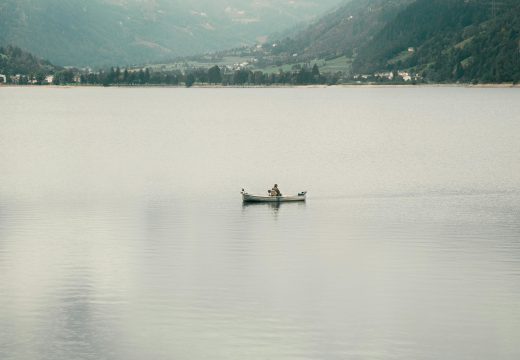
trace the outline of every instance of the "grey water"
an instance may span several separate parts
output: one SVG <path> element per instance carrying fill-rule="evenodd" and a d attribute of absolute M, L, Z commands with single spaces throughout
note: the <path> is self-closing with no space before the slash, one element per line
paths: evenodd
<path fill-rule="evenodd" d="M 445 359 L 520 359 L 520 89 L 490 89 L 453 87 L 240 89 L 112 88 L 0 88 L 0 356 L 1 360 L 36 359 Z M 271 205 L 242 205 L 240 189 L 263 194 L 276 182 L 284 194 L 308 191 L 307 203 Z"/>

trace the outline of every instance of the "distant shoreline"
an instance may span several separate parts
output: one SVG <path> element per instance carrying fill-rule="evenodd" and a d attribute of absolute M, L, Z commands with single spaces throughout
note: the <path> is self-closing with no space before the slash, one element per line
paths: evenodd
<path fill-rule="evenodd" d="M 353 84 L 317 85 L 268 85 L 245 85 L 241 86 L 233 85 L 222 85 L 196 84 L 190 87 L 182 85 L 167 85 L 161 84 L 155 85 L 151 84 L 143 85 L 125 85 L 119 84 L 106 86 L 89 84 L 83 85 L 79 84 L 61 85 L 29 85 L 7 84 L 0 84 L 0 89 L 3 88 L 183 88 L 187 89 L 191 88 L 200 89 L 254 89 L 264 89 L 274 88 L 278 89 L 289 88 L 307 88 L 311 89 L 328 88 L 404 88 L 421 87 L 425 88 L 430 87 L 436 88 L 440 87 L 451 88 L 520 88 L 520 84 L 505 83 L 503 84 L 387 84 L 367 83 Z"/>

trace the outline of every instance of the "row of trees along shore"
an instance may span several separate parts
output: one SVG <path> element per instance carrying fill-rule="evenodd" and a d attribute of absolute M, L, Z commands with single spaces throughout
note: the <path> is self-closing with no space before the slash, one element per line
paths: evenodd
<path fill-rule="evenodd" d="M 262 71 L 245 69 L 230 70 L 216 66 L 209 68 L 200 68 L 183 72 L 179 70 L 169 71 L 155 71 L 148 68 L 137 70 L 114 68 L 104 71 L 79 75 L 81 84 L 103 85 L 107 86 L 114 85 L 166 85 L 190 87 L 197 84 L 206 85 L 238 86 L 253 85 L 301 85 L 324 84 L 332 85 L 338 83 L 343 73 L 328 74 L 321 74 L 318 65 L 313 66 L 302 66 L 298 69 L 287 71 L 280 70 L 276 73 L 267 73 Z M 54 80 L 54 84 L 62 84 L 62 78 L 58 76 Z"/>
<path fill-rule="evenodd" d="M 276 73 L 268 73 L 260 71 L 253 71 L 248 69 L 228 70 L 223 71 L 220 67 L 214 66 L 208 69 L 202 68 L 183 72 L 179 70 L 169 71 L 156 71 L 149 68 L 137 70 L 114 68 L 97 72 L 89 72 L 71 69 L 52 71 L 38 71 L 23 75 L 7 76 L 7 82 L 22 85 L 44 85 L 48 84 L 61 85 L 79 84 L 84 85 L 121 86 L 156 85 L 181 86 L 190 87 L 194 85 L 246 86 L 287 85 L 303 85 L 324 84 L 331 85 L 336 84 L 343 77 L 343 73 L 321 74 L 316 64 L 312 68 L 304 66 L 296 70 L 288 71 L 280 71 Z"/>
<path fill-rule="evenodd" d="M 9 45 L 5 47 L 0 46 L 0 82 L 22 85 L 42 85 L 46 84 L 63 85 L 73 84 L 90 85 L 158 85 L 185 86 L 190 87 L 197 84 L 240 86 L 251 85 L 290 85 L 337 84 L 344 76 L 343 72 L 321 74 L 317 65 L 305 64 L 294 65 L 290 71 L 279 70 L 278 72 L 271 73 L 243 68 L 233 69 L 228 66 L 220 67 L 216 65 L 209 68 L 194 68 L 183 70 L 169 70 L 153 68 L 140 68 L 142 69 L 113 67 L 99 71 L 95 71 L 73 68 L 63 68 L 41 59 L 18 47 Z"/>
<path fill-rule="evenodd" d="M 274 73 L 263 72 L 258 70 L 240 69 L 235 70 L 221 69 L 218 65 L 210 68 L 200 68 L 183 72 L 179 70 L 169 71 L 159 71 L 148 68 L 136 70 L 130 69 L 111 68 L 107 70 L 96 72 L 87 72 L 74 69 L 59 70 L 54 72 L 39 72 L 20 77 L 15 83 L 21 85 L 31 84 L 36 85 L 52 84 L 57 85 L 69 85 L 73 84 L 84 85 L 123 86 L 183 86 L 190 87 L 195 85 L 206 86 L 244 86 L 329 85 L 334 85 L 340 83 L 351 83 L 355 82 L 400 84 L 401 83 L 416 83 L 417 81 L 407 82 L 397 75 L 392 79 L 375 76 L 361 78 L 345 76 L 344 72 L 328 73 L 321 73 L 317 64 L 311 66 L 298 66 L 290 71 L 280 70 Z M 52 82 L 47 81 L 50 74 L 52 78 Z"/>

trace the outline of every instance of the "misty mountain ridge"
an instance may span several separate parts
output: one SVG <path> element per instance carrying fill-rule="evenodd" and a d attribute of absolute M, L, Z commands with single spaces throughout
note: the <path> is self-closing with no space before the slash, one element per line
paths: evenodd
<path fill-rule="evenodd" d="M 75 38 L 74 46 L 61 48 L 61 55 L 85 56 L 85 49 L 93 49 L 91 54 L 76 63 L 80 65 L 88 61 L 107 61 L 109 67 L 131 62 L 127 59 L 142 59 L 136 63 L 157 63 L 162 57 L 171 59 L 178 56 L 180 44 L 190 44 L 185 53 L 198 53 L 203 55 L 177 58 L 173 63 L 164 62 L 154 69 L 191 71 L 216 65 L 225 66 L 227 70 L 243 70 L 247 81 L 251 80 L 253 71 L 269 74 L 312 68 L 315 64 L 334 81 L 351 82 L 361 77 L 367 81 L 391 80 L 390 74 L 414 74 L 413 78 L 428 82 L 473 82 L 496 83 L 520 81 L 520 0 L 351 0 L 304 26 L 300 22 L 293 28 L 288 27 L 277 35 L 256 40 L 263 45 L 228 48 L 217 52 L 198 51 L 200 47 L 224 46 L 222 29 L 250 29 L 266 27 L 261 15 L 267 13 L 287 17 L 294 8 L 312 9 L 315 2 L 286 2 L 275 11 L 276 1 L 242 2 L 238 0 L 214 2 L 200 0 L 189 4 L 189 17 L 171 10 L 180 4 L 159 0 L 155 1 L 117 0 L 70 0 L 82 6 L 79 16 L 90 20 L 68 21 L 70 29 L 66 31 L 50 22 L 47 28 L 66 39 Z M 42 14 L 34 0 L 20 0 L 21 8 L 32 10 L 17 13 L 14 23 L 20 25 L 11 32 L 22 34 L 33 23 L 34 13 Z M 50 41 L 45 33 L 32 33 L 27 39 L 38 40 L 37 45 L 50 49 L 57 41 Z M 73 12 L 63 5 L 53 12 L 53 19 L 60 19 L 59 14 Z M 91 16 L 101 3 L 105 9 L 113 9 L 114 13 L 103 12 L 97 16 Z M 105 33 L 113 24 L 113 19 L 118 19 L 118 30 L 105 37 Z M 161 45 L 161 40 L 176 42 L 175 52 L 169 47 Z M 176 23 L 169 32 L 162 31 L 164 25 Z M 236 31 L 229 41 L 235 41 L 240 34 Z M 101 24 L 98 28 L 90 25 L 96 21 Z M 164 21 L 178 15 L 177 20 Z M 58 0 L 46 0 L 47 5 Z M 13 0 L 0 0 L 1 4 Z M 177 40 L 171 40 L 174 33 Z"/>
<path fill-rule="evenodd" d="M 0 0 L 0 44 L 13 44 L 60 65 L 91 66 L 119 65 L 154 62 L 179 56 L 218 50 L 261 41 L 271 33 L 301 22 L 310 20 L 336 4 L 340 0 L 252 0 L 248 1 L 238 0 L 87 0 Z"/>

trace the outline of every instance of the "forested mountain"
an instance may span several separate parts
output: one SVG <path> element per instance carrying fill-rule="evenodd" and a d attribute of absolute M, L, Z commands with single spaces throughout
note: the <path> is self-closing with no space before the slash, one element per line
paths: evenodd
<path fill-rule="evenodd" d="M 492 1 L 488 0 L 418 0 L 403 11 L 392 21 L 387 24 L 372 40 L 360 48 L 359 53 L 354 63 L 354 70 L 360 72 L 369 72 L 383 69 L 394 70 L 399 68 L 412 69 L 423 74 L 432 81 L 465 81 L 504 82 L 520 80 L 520 0 L 510 0 Z"/>
<path fill-rule="evenodd" d="M 350 0 L 307 26 L 270 39 L 262 45 L 236 48 L 204 55 L 178 59 L 174 64 L 163 64 L 151 67 L 152 75 L 165 70 L 163 75 L 182 79 L 176 71 L 186 75 L 218 64 L 229 78 L 235 71 L 250 83 L 288 82 L 305 83 L 398 80 L 436 82 L 495 83 L 520 81 L 520 0 Z M 136 63 L 148 63 L 186 53 L 194 53 L 246 39 L 249 34 L 258 34 L 265 24 L 280 22 L 280 18 L 302 19 L 288 10 L 306 9 L 303 13 L 318 9 L 317 1 L 247 0 L 180 0 L 175 2 L 161 0 L 0 0 L 0 43 L 18 43 L 25 49 L 35 48 L 34 53 L 59 64 L 94 65 L 108 65 L 97 81 L 106 83 L 108 66 Z M 0 64 L 9 65 L 9 73 L 30 73 L 52 65 L 17 48 L 4 46 Z M 123 83 L 145 84 L 144 78 L 136 82 L 129 76 Z M 191 18 L 181 11 L 189 3 Z M 205 71 L 200 71 L 197 81 L 204 82 Z M 263 19 L 262 14 L 271 14 L 270 20 Z M 275 73 L 283 80 L 271 78 Z M 18 61 L 22 67 L 15 71 Z M 222 13 L 217 11 L 227 4 Z M 330 5 L 338 0 L 329 0 Z M 19 41 L 8 41 L 14 37 Z M 312 68 L 319 63 L 319 69 Z"/>
<path fill-rule="evenodd" d="M 0 74 L 9 75 L 21 74 L 25 75 L 32 74 L 49 74 L 54 72 L 59 69 L 48 61 L 39 58 L 17 47 L 11 46 L 0 47 Z"/>
<path fill-rule="evenodd" d="M 280 41 L 271 52 L 283 60 L 297 62 L 345 56 L 353 62 L 352 74 L 372 74 L 377 72 L 405 70 L 419 74 L 428 81 L 437 82 L 520 82 L 520 0 L 353 0 L 350 3 L 323 17 L 307 28 Z"/>
<path fill-rule="evenodd" d="M 296 54 L 302 59 L 310 59 L 344 55 L 352 56 L 356 49 L 370 41 L 387 23 L 395 18 L 407 5 L 411 4 L 415 0 L 353 0 L 322 17 L 308 27 L 278 41 L 273 53 L 281 55 L 285 53 L 289 55 Z"/>
<path fill-rule="evenodd" d="M 316 16 L 341 1 L 335 0 L 117 0 L 0 0 L 0 45 L 13 44 L 60 65 L 95 66 L 147 63 L 182 55 L 199 53 L 252 43 L 258 38 Z"/>

